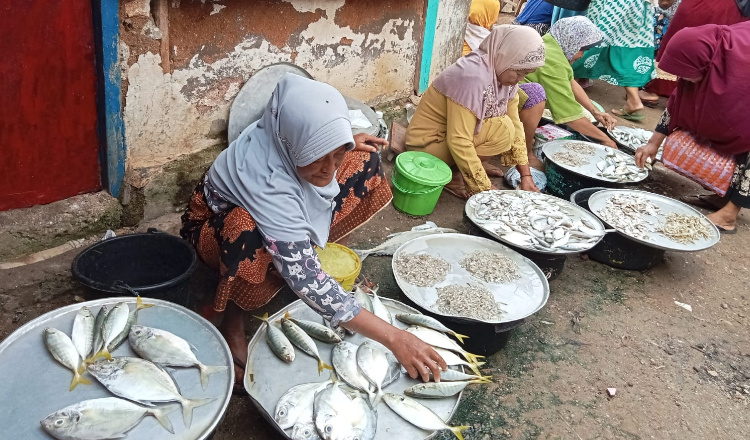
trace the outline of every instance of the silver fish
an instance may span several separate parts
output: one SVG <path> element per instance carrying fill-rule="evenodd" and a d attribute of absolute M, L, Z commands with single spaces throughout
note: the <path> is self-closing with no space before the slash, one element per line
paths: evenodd
<path fill-rule="evenodd" d="M 108 397 L 83 401 L 54 412 L 40 422 L 43 429 L 54 438 L 61 440 L 91 440 L 121 438 L 125 437 L 127 432 L 137 426 L 144 417 L 148 415 L 155 417 L 166 430 L 174 435 L 174 429 L 167 415 L 171 408 L 148 408 L 116 397 Z"/>
<path fill-rule="evenodd" d="M 365 309 L 372 313 L 373 313 L 373 305 L 372 300 L 368 294 L 364 291 L 360 285 L 354 285 L 354 295 L 357 300 L 362 306 Z"/>
<path fill-rule="evenodd" d="M 291 440 L 322 440 L 318 434 L 315 426 L 314 422 L 306 422 L 304 423 L 298 423 L 293 426 L 291 436 Z"/>
<path fill-rule="evenodd" d="M 453 340 L 444 334 L 428 328 L 423 327 L 411 326 L 405 330 L 416 336 L 424 342 L 434 347 L 442 348 L 459 353 L 468 361 L 474 363 L 480 358 L 484 358 L 481 356 L 475 355 L 464 350 Z"/>
<path fill-rule="evenodd" d="M 129 306 L 125 303 L 118 303 L 110 310 L 105 320 L 101 330 L 102 338 L 102 344 L 103 348 L 93 358 L 103 356 L 108 359 L 112 358 L 108 348 L 110 344 L 123 330 L 127 324 L 129 316 Z"/>
<path fill-rule="evenodd" d="M 464 338 L 468 338 L 468 336 L 457 333 L 446 326 L 436 319 L 426 315 L 420 314 L 413 314 L 401 313 L 396 315 L 396 319 L 407 324 L 420 326 L 429 328 L 436 331 L 450 334 L 458 339 L 462 344 Z"/>
<path fill-rule="evenodd" d="M 342 380 L 352 387 L 358 389 L 367 393 L 370 401 L 374 400 L 375 395 L 371 388 L 370 382 L 360 372 L 357 363 L 357 358 L 356 354 L 358 349 L 357 345 L 344 341 L 334 346 L 332 353 L 332 363 L 337 374 Z"/>
<path fill-rule="evenodd" d="M 389 372 L 390 364 L 385 352 L 375 345 L 364 341 L 358 348 L 356 354 L 356 361 L 360 372 L 376 390 L 373 399 L 369 402 L 375 408 L 382 398 L 383 393 L 382 388 Z"/>
<path fill-rule="evenodd" d="M 481 380 L 485 382 L 491 382 L 491 376 L 475 375 L 465 373 L 454 369 L 450 368 L 444 371 L 441 371 L 440 377 L 441 381 L 460 381 Z"/>
<path fill-rule="evenodd" d="M 301 349 L 305 353 L 317 359 L 318 363 L 318 369 L 319 375 L 325 369 L 333 370 L 333 367 L 323 362 L 318 351 L 317 346 L 313 339 L 298 326 L 288 318 L 290 318 L 288 311 L 283 319 L 281 319 L 282 330 L 292 344 Z"/>
<path fill-rule="evenodd" d="M 377 424 L 377 415 L 368 402 L 359 395 L 352 396 L 348 395 L 340 389 L 339 382 L 335 381 L 317 394 L 314 403 L 314 423 L 320 437 L 325 440 L 353 439 L 366 440 L 372 440 L 375 436 Z"/>
<path fill-rule="evenodd" d="M 107 351 L 111 353 L 128 338 L 129 332 L 132 325 L 137 323 L 138 312 L 142 309 L 147 308 L 153 307 L 153 304 L 144 304 L 142 301 L 140 296 L 137 296 L 137 300 L 135 309 L 129 312 L 128 319 L 125 326 L 121 332 L 109 343 L 107 347 Z"/>
<path fill-rule="evenodd" d="M 294 386 L 286 391 L 281 397 L 277 403 L 274 410 L 274 419 L 282 429 L 288 429 L 294 426 L 298 421 L 305 422 L 311 422 L 313 419 L 313 408 L 315 396 L 318 392 L 325 388 L 332 381 L 328 380 L 323 382 L 305 383 Z"/>
<path fill-rule="evenodd" d="M 465 366 L 469 368 L 479 376 L 481 376 L 479 369 L 480 366 L 484 365 L 484 362 L 469 362 L 465 360 L 460 357 L 455 353 L 449 350 L 444 349 L 437 347 L 432 347 L 443 359 L 447 365 L 452 366 Z M 442 379 L 442 372 L 441 377 Z"/>
<path fill-rule="evenodd" d="M 97 314 L 94 325 L 94 333 L 92 351 L 91 355 L 92 357 L 100 352 L 103 347 L 102 330 L 104 323 L 109 312 L 109 308 L 106 304 L 100 307 L 100 308 Z"/>
<path fill-rule="evenodd" d="M 331 325 L 329 321 L 324 318 L 323 319 L 323 325 L 332 331 L 343 340 L 347 334 L 347 330 L 342 326 L 341 325 L 334 329 Z"/>
<path fill-rule="evenodd" d="M 413 399 L 405 396 L 391 393 L 386 393 L 384 397 L 385 403 L 398 415 L 408 422 L 420 428 L 431 431 L 447 429 L 451 430 L 459 440 L 463 440 L 462 431 L 470 427 L 468 426 L 462 426 L 452 427 L 448 425 L 436 414 L 431 410 Z"/>
<path fill-rule="evenodd" d="M 199 361 L 191 349 L 190 344 L 183 339 L 167 331 L 133 324 L 130 328 L 128 340 L 132 349 L 141 357 L 162 366 L 181 367 L 197 367 L 200 371 L 201 386 L 204 390 L 208 384 L 210 374 L 227 371 L 228 366 L 206 366 Z"/>
<path fill-rule="evenodd" d="M 72 342 L 82 359 L 87 359 L 92 353 L 93 346 L 95 317 L 88 307 L 84 306 L 79 310 L 74 318 L 71 336 Z"/>
<path fill-rule="evenodd" d="M 488 383 L 483 380 L 472 380 L 470 381 L 463 381 L 437 382 L 420 383 L 416 384 L 411 387 L 404 390 L 404 394 L 411 397 L 433 399 L 450 397 L 459 393 L 469 384 Z"/>
<path fill-rule="evenodd" d="M 281 330 L 271 324 L 268 320 L 268 313 L 264 313 L 263 317 L 254 316 L 257 318 L 262 320 L 267 324 L 266 341 L 271 349 L 278 358 L 285 362 L 290 363 L 294 360 L 295 356 L 294 346 L 291 343 Z"/>
<path fill-rule="evenodd" d="M 85 367 L 77 350 L 70 338 L 65 333 L 53 328 L 45 328 L 43 336 L 45 344 L 48 350 L 58 362 L 73 372 L 74 376 L 69 388 L 70 392 L 80 383 L 87 384 L 91 384 L 88 380 L 80 376 Z"/>
<path fill-rule="evenodd" d="M 332 329 L 324 325 L 315 322 L 304 320 L 295 319 L 290 317 L 289 319 L 313 338 L 326 343 L 334 344 L 343 341 L 342 337 Z"/>
<path fill-rule="evenodd" d="M 181 395 L 173 379 L 166 371 L 149 361 L 133 357 L 117 357 L 110 360 L 102 359 L 96 361 L 88 366 L 88 371 L 113 394 L 152 407 L 154 402 L 177 402 L 181 405 L 185 425 L 189 428 L 192 422 L 193 409 L 213 402 L 216 398 L 188 399 Z"/>
<path fill-rule="evenodd" d="M 387 240 L 374 248 L 367 250 L 354 250 L 362 261 L 370 255 L 376 256 L 383 255 L 393 255 L 398 248 L 405 243 L 415 238 L 430 235 L 442 233 L 454 233 L 458 231 L 448 228 L 443 228 L 439 227 L 434 223 L 429 221 L 424 224 L 413 228 L 409 231 L 400 232 L 389 235 Z"/>
<path fill-rule="evenodd" d="M 377 288 L 371 289 L 372 297 L 372 305 L 373 309 L 372 313 L 374 314 L 386 322 L 392 325 L 393 323 L 392 317 L 390 312 L 386 306 L 382 302 L 377 294 Z"/>

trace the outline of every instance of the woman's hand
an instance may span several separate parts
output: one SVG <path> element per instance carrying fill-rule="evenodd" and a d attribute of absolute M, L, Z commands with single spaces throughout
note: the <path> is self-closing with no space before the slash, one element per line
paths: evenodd
<path fill-rule="evenodd" d="M 617 120 L 615 117 L 605 112 L 596 111 L 592 113 L 595 119 L 600 123 L 607 129 L 610 130 L 616 126 Z"/>
<path fill-rule="evenodd" d="M 647 144 L 638 148 L 635 153 L 635 157 L 636 165 L 640 168 L 644 168 L 648 158 L 650 158 L 652 163 L 655 161 L 655 157 L 658 151 L 659 145 L 649 141 Z"/>
<path fill-rule="evenodd" d="M 382 148 L 388 146 L 388 143 L 385 139 L 379 138 L 365 133 L 361 133 L 353 136 L 355 143 L 354 151 L 377 152 Z"/>
<path fill-rule="evenodd" d="M 430 372 L 432 372 L 435 382 L 440 382 L 440 373 L 448 368 L 446 363 L 438 353 L 430 346 L 412 334 L 400 329 L 392 343 L 386 345 L 387 348 L 391 350 L 398 360 L 400 364 L 404 367 L 411 378 L 416 379 L 419 375 L 424 382 L 430 381 Z"/>
<path fill-rule="evenodd" d="M 541 192 L 535 184 L 531 175 L 526 176 L 526 175 L 521 177 L 521 181 L 519 187 L 521 190 L 533 192 Z"/>

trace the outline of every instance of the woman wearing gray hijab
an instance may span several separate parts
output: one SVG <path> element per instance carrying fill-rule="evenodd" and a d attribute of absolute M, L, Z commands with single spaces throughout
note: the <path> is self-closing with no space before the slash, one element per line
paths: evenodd
<path fill-rule="evenodd" d="M 430 371 L 439 379 L 439 370 L 447 368 L 441 357 L 430 347 L 412 335 L 387 323 L 361 307 L 356 299 L 322 269 L 314 246 L 324 247 L 328 241 L 337 241 L 368 220 L 390 202 L 392 195 L 382 170 L 376 148 L 365 143 L 386 144 L 384 140 L 367 135 L 352 136 L 347 106 L 341 94 L 331 86 L 288 73 L 278 83 L 261 119 L 247 128 L 216 160 L 196 189 L 184 216 L 181 235 L 194 245 L 203 262 L 220 271 L 221 278 L 213 304 L 215 311 L 225 311 L 220 329 L 231 349 L 240 378 L 247 354 L 242 310 L 253 310 L 267 304 L 285 283 L 309 306 L 336 327 L 340 325 L 382 343 L 391 350 L 413 378 L 419 375 L 426 381 Z M 240 379 L 235 389 L 242 390 Z"/>

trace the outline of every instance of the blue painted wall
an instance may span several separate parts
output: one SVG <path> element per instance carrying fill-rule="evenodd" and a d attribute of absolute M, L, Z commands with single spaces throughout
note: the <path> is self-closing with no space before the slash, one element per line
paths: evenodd
<path fill-rule="evenodd" d="M 418 93 L 421 94 L 425 92 L 429 85 L 430 72 L 432 61 L 433 48 L 438 14 L 439 0 L 428 0 L 427 11 L 425 21 L 425 27 L 419 79 L 419 88 Z"/>

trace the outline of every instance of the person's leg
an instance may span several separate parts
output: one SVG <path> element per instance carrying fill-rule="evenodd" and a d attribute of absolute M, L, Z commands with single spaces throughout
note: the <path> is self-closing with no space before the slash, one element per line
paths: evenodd
<path fill-rule="evenodd" d="M 633 113 L 639 111 L 643 109 L 643 104 L 640 98 L 637 87 L 625 87 L 626 95 L 626 101 L 625 105 L 623 109 L 629 113 Z"/>
<path fill-rule="evenodd" d="M 542 101 L 529 108 L 522 109 L 519 113 L 519 118 L 523 124 L 526 143 L 527 152 L 529 160 L 529 165 L 535 168 L 544 171 L 544 163 L 536 157 L 533 151 L 535 136 L 535 132 L 542 117 L 543 112 L 547 101 Z"/>
<path fill-rule="evenodd" d="M 221 333 L 224 337 L 228 344 L 232 355 L 243 363 L 246 362 L 248 353 L 244 321 L 244 311 L 232 301 L 228 301 L 219 329 Z M 239 367 L 235 365 L 235 373 L 237 377 L 241 377 L 245 373 Z"/>
<path fill-rule="evenodd" d="M 725 230 L 730 231 L 734 230 L 736 227 L 736 221 L 740 211 L 742 208 L 735 204 L 730 200 L 724 207 L 713 213 L 708 215 L 707 218 L 717 226 Z"/>

